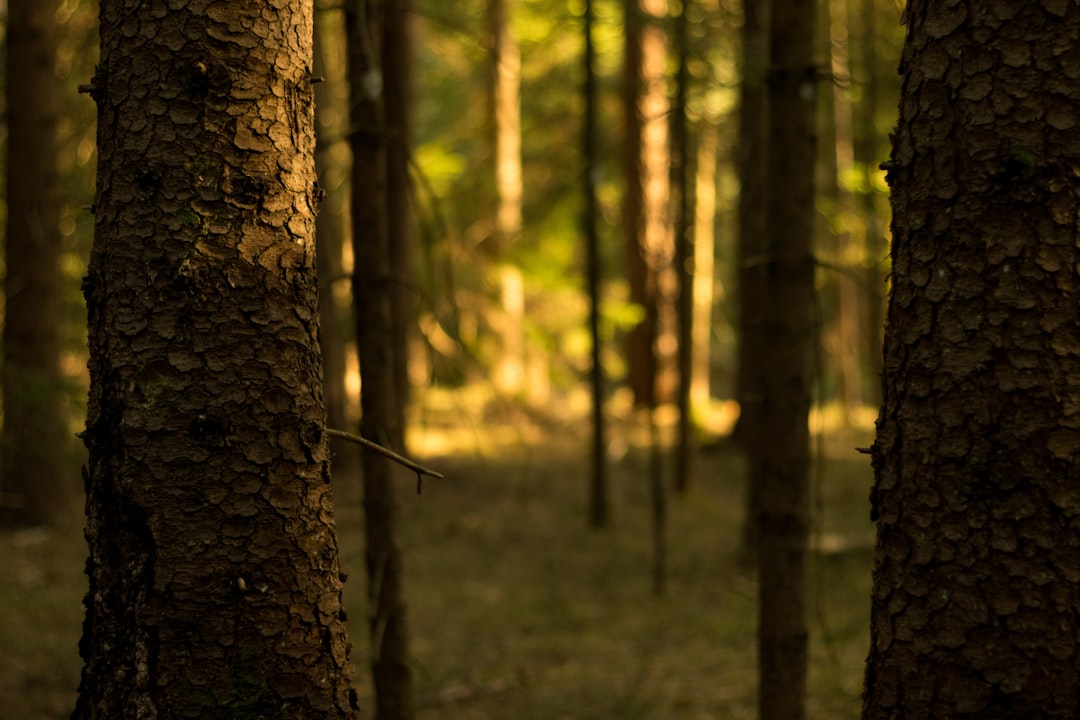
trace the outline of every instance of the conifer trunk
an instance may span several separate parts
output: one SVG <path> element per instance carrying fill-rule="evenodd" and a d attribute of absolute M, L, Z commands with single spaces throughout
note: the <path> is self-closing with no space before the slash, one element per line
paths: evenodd
<path fill-rule="evenodd" d="M 372 79 L 381 76 L 383 28 L 380 4 L 374 0 L 351 0 L 345 14 L 349 53 L 351 150 L 353 154 L 352 197 L 354 271 L 353 292 L 356 314 L 356 338 L 361 377 L 361 436 L 390 447 L 402 433 L 396 426 L 395 365 L 391 307 L 394 284 L 391 275 L 387 197 L 387 139 L 383 87 Z M 394 466 L 383 456 L 366 450 L 362 456 L 365 521 L 365 551 L 368 579 L 369 660 L 375 691 L 376 720 L 410 720 L 415 716 L 403 580 L 402 557 L 397 538 L 397 505 L 394 486 Z"/>
<path fill-rule="evenodd" d="M 72 467 L 67 467 L 72 443 L 63 402 L 64 382 L 60 371 L 63 283 L 60 268 L 63 238 L 60 230 L 61 198 L 56 130 L 59 118 L 59 91 L 55 68 L 58 36 L 55 0 L 9 0 L 6 31 L 7 199 L 2 391 L 4 424 L 0 444 L 0 524 L 35 524 L 53 522 L 74 515 L 73 499 L 77 486 Z"/>
<path fill-rule="evenodd" d="M 808 428 L 816 322 L 813 249 L 816 88 L 818 70 L 814 60 L 816 3 L 809 0 L 772 0 L 768 86 L 768 160 L 767 231 L 763 267 L 762 331 L 767 348 L 761 366 L 762 401 L 751 459 L 751 480 L 760 488 L 758 526 L 760 703 L 762 720 L 798 720 L 805 717 L 808 630 L 806 620 L 806 550 L 808 530 L 809 442 Z"/>
<path fill-rule="evenodd" d="M 84 662 L 76 720 L 163 717 L 352 718 L 355 712 L 333 513 L 319 355 L 314 230 L 316 202 L 311 74 L 312 4 L 193 1 L 164 12 L 162 4 L 103 0 L 100 7 L 101 59 L 90 87 L 98 108 L 98 164 L 94 245 L 84 289 L 88 308 L 91 385 L 85 438 L 89 591 L 81 650 Z"/>

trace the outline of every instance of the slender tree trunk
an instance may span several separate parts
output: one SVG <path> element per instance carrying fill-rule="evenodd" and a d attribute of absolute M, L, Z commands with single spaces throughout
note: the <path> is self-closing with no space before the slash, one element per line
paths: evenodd
<path fill-rule="evenodd" d="M 819 146 L 818 204 L 825 209 L 818 214 L 818 248 L 829 269 L 823 274 L 822 305 L 822 343 L 828 355 L 827 372 L 821 372 L 827 377 L 830 396 L 840 406 L 843 423 L 848 423 L 851 409 L 860 402 L 859 358 L 864 345 L 858 341 L 858 281 L 852 249 L 851 225 L 855 215 L 850 183 L 853 169 L 851 107 L 848 85 L 847 15 L 844 0 L 829 0 L 819 5 L 819 33 L 823 56 L 826 60 L 832 80 L 823 86 L 820 105 L 822 142 Z"/>
<path fill-rule="evenodd" d="M 7 7 L 6 84 L 7 142 L 7 180 L 6 273 L 3 340 L 3 431 L 0 440 L 0 524 L 34 524 L 58 521 L 74 514 L 72 504 L 76 491 L 71 443 L 63 399 L 65 382 L 60 371 L 63 283 L 60 270 L 63 237 L 60 230 L 61 198 L 56 130 L 59 118 L 59 89 L 55 71 L 58 35 L 55 19 L 56 0 L 10 0 Z"/>
<path fill-rule="evenodd" d="M 595 529 L 608 525 L 610 513 L 607 486 L 606 439 L 606 426 L 603 408 L 605 395 L 600 326 L 601 306 L 601 269 L 598 226 L 599 218 L 596 182 L 599 160 L 596 138 L 598 98 L 596 84 L 593 32 L 594 17 L 593 0 L 585 0 L 584 17 L 584 99 L 585 109 L 583 135 L 585 208 L 586 278 L 590 304 L 589 327 L 591 342 L 591 361 L 590 382 L 592 397 L 592 466 L 589 497 L 589 525 Z"/>
<path fill-rule="evenodd" d="M 675 279 L 671 268 L 673 248 L 668 219 L 669 182 L 668 111 L 665 66 L 666 58 L 664 33 L 659 23 L 666 13 L 666 0 L 630 0 L 626 4 L 624 102 L 626 114 L 625 168 L 626 178 L 623 219 L 627 235 L 627 273 L 632 301 L 643 309 L 643 320 L 631 331 L 628 341 L 629 380 L 638 406 L 672 399 L 675 387 L 674 377 L 675 327 L 673 302 Z"/>
<path fill-rule="evenodd" d="M 765 276 L 767 160 L 767 108 L 766 79 L 768 60 L 769 0 L 744 0 L 743 39 L 743 71 L 739 115 L 739 138 L 737 157 L 740 186 L 738 206 L 737 274 L 739 343 L 736 395 L 741 409 L 736 432 L 737 440 L 748 455 L 754 453 L 754 443 L 767 442 L 767 433 L 761 430 L 760 418 L 763 399 L 761 372 L 765 352 L 763 314 L 766 297 Z M 757 518 L 760 511 L 760 488 L 755 475 L 749 475 L 746 497 L 746 515 L 743 526 L 741 555 L 743 563 L 752 563 L 756 557 Z"/>
<path fill-rule="evenodd" d="M 411 391 L 409 375 L 409 352 L 416 320 L 413 308 L 417 297 L 412 260 L 414 249 L 414 219 L 412 210 L 409 165 L 411 145 L 413 25 L 412 0 L 386 0 L 384 7 L 384 38 L 382 57 L 385 79 L 384 90 L 387 136 L 387 199 L 390 269 L 393 280 L 391 304 L 391 327 L 394 357 L 394 382 L 398 435 L 393 441 L 401 453 L 406 451 L 406 417 Z"/>
<path fill-rule="evenodd" d="M 229 717 L 351 718 L 355 712 L 333 513 L 321 378 L 314 237 L 316 196 L 311 75 L 311 3 L 191 2 L 164 13 L 157 4 L 103 0 L 100 7 L 101 58 L 90 88 L 98 108 L 98 166 L 94 245 L 84 289 L 88 310 L 91 385 L 85 439 L 89 452 L 86 482 L 89 592 L 80 651 L 85 662 L 74 718 Z"/>
<path fill-rule="evenodd" d="M 714 118 L 705 117 L 699 138 L 695 165 L 694 224 L 694 257 L 693 309 L 691 406 L 704 415 L 708 410 L 711 398 L 710 373 L 712 334 L 712 314 L 714 298 L 714 269 L 716 202 L 716 176 L 719 128 Z"/>
<path fill-rule="evenodd" d="M 316 124 L 319 140 L 316 157 L 316 167 L 322 194 L 316 224 L 317 255 L 320 307 L 320 339 L 323 361 L 324 391 L 327 408 L 327 425 L 340 430 L 349 427 L 349 400 L 346 388 L 347 362 L 347 344 L 351 339 L 351 332 L 346 332 L 349 311 L 339 303 L 335 291 L 345 274 L 342 257 L 347 229 L 347 192 L 345 184 L 345 169 L 335 160 L 333 143 L 344 134 L 344 123 L 330 120 L 343 116 L 347 103 L 344 70 L 337 62 L 327 42 L 330 36 L 342 43 L 341 31 L 331 36 L 333 29 L 342 27 L 341 16 L 324 12 L 316 20 L 314 36 L 315 75 L 326 79 L 315 86 Z M 332 442 L 334 474 L 344 479 L 352 476 L 359 466 L 357 447 L 339 440 Z"/>
<path fill-rule="evenodd" d="M 854 133 L 853 154 L 855 164 L 861 171 L 861 191 L 857 196 L 858 212 L 864 221 L 862 241 L 864 296 L 862 300 L 861 334 L 864 340 L 862 394 L 866 403 L 879 407 L 881 401 L 882 347 L 883 338 L 886 279 L 883 264 L 888 252 L 884 229 L 880 221 L 879 194 L 875 187 L 875 180 L 884 154 L 879 154 L 881 142 L 886 135 L 877 131 L 876 115 L 885 97 L 889 97 L 896 90 L 891 85 L 883 88 L 883 79 L 877 67 L 883 52 L 879 46 L 880 38 L 877 3 L 867 2 L 857 8 L 849 8 L 849 26 L 857 29 L 851 36 L 853 49 L 858 49 L 861 62 L 858 70 L 852 65 L 851 76 L 858 81 L 860 101 L 854 105 L 853 129 Z"/>
<path fill-rule="evenodd" d="M 695 262 L 693 227 L 693 212 L 691 172 L 691 155 L 687 124 L 687 96 L 690 79 L 688 69 L 688 25 L 687 10 L 690 0 L 682 0 L 679 12 L 675 19 L 675 40 L 678 56 L 676 83 L 676 97 L 671 117 L 671 193 L 674 198 L 674 272 L 677 285 L 676 311 L 678 344 L 677 355 L 677 397 L 678 421 L 676 453 L 675 486 L 679 492 L 688 492 L 692 481 L 694 444 L 691 393 L 693 358 L 692 335 L 693 331 Z"/>
<path fill-rule="evenodd" d="M 768 428 L 769 442 L 759 437 L 751 454 L 751 479 L 760 489 L 758 524 L 760 705 L 762 720 L 798 720 L 805 716 L 807 633 L 805 602 L 805 562 L 808 527 L 809 437 L 808 429 L 815 334 L 815 301 L 813 241 L 816 86 L 818 70 L 814 61 L 816 4 L 809 0 L 773 0 L 770 28 L 767 236 L 763 273 L 764 287 L 770 295 L 762 308 L 762 325 L 768 345 L 761 367 L 762 402 L 757 431 Z"/>
<path fill-rule="evenodd" d="M 349 48 L 350 110 L 350 143 L 353 153 L 352 198 L 354 272 L 353 287 L 357 326 L 357 343 L 361 374 L 361 435 L 382 445 L 391 445 L 397 436 L 394 390 L 395 378 L 391 321 L 391 308 L 394 285 L 391 273 L 386 193 L 387 164 L 385 119 L 379 63 L 382 39 L 382 20 L 376 0 L 352 0 L 346 9 L 346 25 Z M 369 586 L 370 661 L 374 685 L 377 720 L 410 720 L 415 716 L 403 582 L 402 558 L 397 539 L 397 508 L 393 484 L 395 468 L 382 456 L 366 450 L 362 455 L 366 538 L 366 558 Z"/>
<path fill-rule="evenodd" d="M 525 343 L 524 339 L 525 291 L 523 274 L 510 258 L 510 250 L 520 239 L 523 224 L 522 215 L 523 191 L 521 147 L 520 90 L 520 51 L 510 27 L 511 0 L 489 0 L 487 17 L 493 64 L 491 99 L 494 122 L 493 141 L 495 172 L 495 200 L 492 243 L 496 265 L 496 280 L 500 295 L 500 312 L 497 319 L 500 348 L 493 373 L 496 388 L 505 395 L 520 395 L 525 389 Z"/>
<path fill-rule="evenodd" d="M 1075 5 L 1050 2 L 951 4 L 914 0 L 908 3 L 902 99 L 888 172 L 893 207 L 892 281 L 886 330 L 883 401 L 873 453 L 875 476 L 871 507 L 878 526 L 863 718 L 1074 718 L 1080 706 L 1080 615 L 1080 538 L 1075 531 L 1079 505 L 1080 312 L 1077 264 L 1080 146 L 1076 52 L 1080 45 L 1080 16 Z"/>

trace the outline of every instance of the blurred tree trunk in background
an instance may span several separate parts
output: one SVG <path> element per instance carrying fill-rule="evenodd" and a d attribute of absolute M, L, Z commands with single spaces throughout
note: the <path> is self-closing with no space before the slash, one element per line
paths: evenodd
<path fill-rule="evenodd" d="M 1080 336 L 1080 278 L 1077 273 L 1077 217 L 1080 206 L 1080 129 L 1074 112 L 1080 100 L 1080 12 L 1075 4 L 1046 1 L 957 4 L 910 0 L 906 12 L 908 31 L 902 62 L 903 94 L 888 175 L 893 206 L 892 281 L 886 330 L 883 402 L 873 454 L 875 483 L 871 501 L 878 531 L 863 718 L 1076 718 L 1080 676 L 1076 660 L 1080 637 L 1080 537 L 1075 530 L 1080 509 Z"/>
<path fill-rule="evenodd" d="M 347 329 L 350 313 L 348 308 L 340 303 L 335 292 L 344 277 L 343 252 L 348 227 L 346 170 L 338 160 L 336 151 L 339 139 L 346 133 L 348 95 L 343 64 L 338 58 L 344 57 L 343 23 L 340 15 L 320 8 L 315 19 L 314 46 L 314 74 L 325 79 L 315 86 L 317 143 L 316 167 L 323 196 L 318 209 L 316 231 L 320 305 L 320 333 L 328 427 L 344 430 L 350 426 L 349 400 L 346 387 L 347 365 L 347 344 L 351 336 Z M 351 485 L 350 479 L 359 468 L 358 448 L 341 440 L 331 440 L 334 475 Z"/>
<path fill-rule="evenodd" d="M 686 492 L 691 484 L 694 444 L 691 393 L 693 358 L 692 337 L 693 333 L 695 262 L 693 227 L 692 149 L 688 131 L 687 102 L 690 80 L 688 68 L 689 52 L 687 7 L 692 0 L 681 0 L 679 11 L 675 18 L 675 43 L 677 59 L 675 103 L 671 110 L 670 131 L 671 148 L 670 175 L 672 202 L 674 249 L 673 263 L 676 286 L 677 345 L 677 389 L 678 429 L 676 441 L 675 487 L 680 492 Z"/>
<path fill-rule="evenodd" d="M 744 0 L 742 81 L 740 89 L 739 138 L 736 159 L 740 185 L 738 205 L 737 257 L 738 331 L 736 394 L 741 413 L 735 431 L 737 441 L 747 455 L 752 454 L 754 442 L 767 441 L 767 434 L 759 430 L 762 403 L 761 372 L 765 349 L 763 315 L 766 298 L 765 277 L 767 177 L 767 143 L 768 139 L 766 79 L 768 63 L 769 22 L 770 0 Z M 760 488 L 754 475 L 748 477 L 745 520 L 743 524 L 741 557 L 743 563 L 752 563 L 756 555 L 757 516 L 760 508 Z"/>
<path fill-rule="evenodd" d="M 586 281 L 590 307 L 589 328 L 591 347 L 590 385 L 592 401 L 592 460 L 589 497 L 589 526 L 596 529 L 606 526 L 610 518 L 610 506 L 607 487 L 606 430 L 604 411 L 605 389 L 600 327 L 601 313 L 601 281 L 602 275 L 599 232 L 598 224 L 600 220 L 596 185 L 600 169 L 596 134 L 599 99 L 597 90 L 594 33 L 595 18 L 593 0 L 585 0 L 584 15 L 584 114 L 583 141 L 585 208 L 584 215 L 586 254 Z"/>
<path fill-rule="evenodd" d="M 623 215 L 627 246 L 627 276 L 630 288 L 630 300 L 643 310 L 642 321 L 629 332 L 627 352 L 629 380 L 636 406 L 642 407 L 672 399 L 675 387 L 673 364 L 676 344 L 673 313 L 674 279 L 671 268 L 673 247 L 668 220 L 669 181 L 668 113 L 670 108 L 666 92 L 666 57 L 664 32 L 660 24 L 666 13 L 666 0 L 625 0 L 624 94 L 625 130 L 625 188 Z"/>
<path fill-rule="evenodd" d="M 855 213 L 850 181 L 853 173 L 852 130 L 846 4 L 845 0 L 829 0 L 819 4 L 818 26 L 821 55 L 828 70 L 830 80 L 821 87 L 819 108 L 821 141 L 818 145 L 818 204 L 816 245 L 819 257 L 825 266 L 820 297 L 821 310 L 821 344 L 828 359 L 823 359 L 818 370 L 822 383 L 819 393 L 823 401 L 833 401 L 839 406 L 841 422 L 846 426 L 850 418 L 850 410 L 860 403 L 860 355 L 865 346 L 859 340 L 858 284 L 861 280 L 856 264 L 851 229 Z"/>
<path fill-rule="evenodd" d="M 761 403 L 751 447 L 750 478 L 759 490 L 758 534 L 760 707 L 762 720 L 798 720 L 805 716 L 807 656 L 806 591 L 806 550 L 808 534 L 809 439 L 808 421 L 811 399 L 816 324 L 813 241 L 815 206 L 814 181 L 818 68 L 815 62 L 816 3 L 811 0 L 773 0 L 770 18 L 768 89 L 767 231 L 762 273 L 764 300 L 761 313 L 764 349 L 761 365 Z"/>
<path fill-rule="evenodd" d="M 491 91 L 492 142 L 495 176 L 495 200 L 491 241 L 492 253 L 496 263 L 497 283 L 500 295 L 500 310 L 493 319 L 499 339 L 499 347 L 492 372 L 496 388 L 504 395 L 520 395 L 525 388 L 525 340 L 524 335 L 525 291 L 523 274 L 511 259 L 511 249 L 521 237 L 523 221 L 522 216 L 523 186 L 521 148 L 520 88 L 520 51 L 510 27 L 510 0 L 489 0 L 487 12 L 488 32 L 492 62 Z"/>
<path fill-rule="evenodd" d="M 892 114 L 899 88 L 895 87 L 894 56 L 881 26 L 893 27 L 893 17 L 884 22 L 879 17 L 879 3 L 871 1 L 850 4 L 848 8 L 852 87 L 858 90 L 858 99 L 853 108 L 853 160 L 858 172 L 859 191 L 856 195 L 857 212 L 863 223 L 861 230 L 862 275 L 865 285 L 862 302 L 863 372 L 862 394 L 867 405 L 879 406 L 881 401 L 882 345 L 883 340 L 886 279 L 884 265 L 888 252 L 885 228 L 879 219 L 885 215 L 879 206 L 885 203 L 885 195 L 876 188 L 880 162 L 885 158 L 880 144 L 887 138 L 886 132 L 878 132 L 877 114 L 884 106 Z M 888 69 L 878 70 L 883 58 L 887 58 Z M 890 6 L 890 14 L 896 10 Z"/>
<path fill-rule="evenodd" d="M 693 235 L 694 262 L 693 307 L 691 407 L 704 415 L 709 411 L 711 399 L 711 358 L 715 260 L 715 227 L 717 207 L 717 161 L 719 130 L 718 119 L 707 114 L 702 119 L 702 126 L 698 139 L 695 168 L 694 214 Z"/>
<path fill-rule="evenodd" d="M 391 307 L 395 286 L 391 271 L 387 193 L 387 134 L 380 62 L 384 37 L 380 3 L 375 0 L 350 0 L 345 12 L 350 90 L 350 144 L 353 155 L 351 200 L 354 262 L 353 289 L 357 326 L 356 337 L 361 376 L 361 436 L 390 448 L 401 435 L 395 425 L 400 416 L 395 409 L 395 365 Z M 375 690 L 376 720 L 409 720 L 415 716 L 403 582 L 402 557 L 397 538 L 398 515 L 394 487 L 395 468 L 386 457 L 366 450 L 362 455 L 368 584 L 370 663 Z"/>
<path fill-rule="evenodd" d="M 7 205 L 5 305 L 3 339 L 3 433 L 0 442 L 0 524 L 33 524 L 53 522 L 73 516 L 77 487 L 61 370 L 63 280 L 59 265 L 63 241 L 60 226 L 62 203 L 58 161 L 59 83 L 56 74 L 58 31 L 54 17 L 58 3 L 54 0 L 9 0 L 7 12 L 6 78 L 7 148 Z"/>
<path fill-rule="evenodd" d="M 409 372 L 410 347 L 416 322 L 415 306 L 418 295 L 413 265 L 415 221 L 412 206 L 412 194 L 409 169 L 411 146 L 414 18 L 412 14 L 412 0 L 386 0 L 383 7 L 384 19 L 382 57 L 384 80 L 385 125 L 387 132 L 386 144 L 388 237 L 392 283 L 390 312 L 394 362 L 394 381 L 397 437 L 393 439 L 399 452 L 406 452 L 406 417 L 411 392 Z"/>
<path fill-rule="evenodd" d="M 90 87 L 98 109 L 98 164 L 94 245 L 84 289 L 88 309 L 91 382 L 85 440 L 89 453 L 86 487 L 89 590 L 80 652 L 85 662 L 74 718 L 212 717 L 352 718 L 355 714 L 330 481 L 318 338 L 314 234 L 316 195 L 311 77 L 311 3 L 190 3 L 164 13 L 157 4 L 102 0 L 100 11 L 101 59 Z"/>

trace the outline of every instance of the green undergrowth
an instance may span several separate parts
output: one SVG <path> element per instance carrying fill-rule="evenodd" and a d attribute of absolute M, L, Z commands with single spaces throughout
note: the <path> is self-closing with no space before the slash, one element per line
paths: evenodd
<path fill-rule="evenodd" d="M 544 437 L 490 450 L 419 458 L 447 478 L 425 480 L 423 495 L 415 495 L 415 478 L 403 469 L 399 495 L 413 657 L 420 718 L 453 720 L 732 719 L 756 717 L 756 580 L 737 563 L 743 508 L 744 465 L 733 450 L 722 445 L 696 455 L 694 485 L 687 496 L 669 496 L 667 592 L 660 598 L 652 593 L 652 554 L 646 452 L 631 443 L 610 466 L 611 524 L 600 532 L 586 528 L 587 431 L 569 427 L 550 429 Z M 808 701 L 810 719 L 856 719 L 867 640 L 872 528 L 868 518 L 869 463 L 853 449 L 867 440 L 830 436 L 814 474 L 815 549 L 810 566 L 811 660 Z M 79 531 L 0 533 L 0 718 L 65 719 L 73 706 L 80 666 L 77 645 L 82 616 L 84 544 Z M 345 587 L 363 717 L 373 717 L 367 657 L 362 511 L 355 477 L 336 476 L 342 565 L 351 578 Z"/>

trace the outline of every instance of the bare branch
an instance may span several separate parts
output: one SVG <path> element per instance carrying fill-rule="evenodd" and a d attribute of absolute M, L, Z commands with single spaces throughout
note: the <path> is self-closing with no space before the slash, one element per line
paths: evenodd
<path fill-rule="evenodd" d="M 374 451 L 417 473 L 417 495 L 421 492 L 423 475 L 440 479 L 445 478 L 443 474 L 421 465 L 361 436 L 332 428 L 325 428 L 328 436 L 348 441 Z"/>

